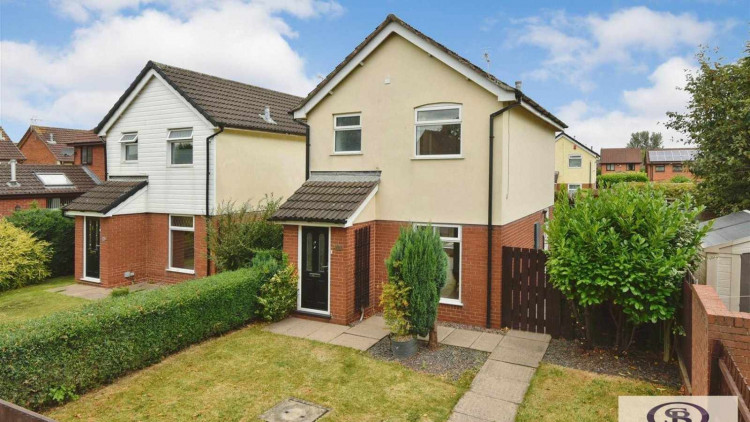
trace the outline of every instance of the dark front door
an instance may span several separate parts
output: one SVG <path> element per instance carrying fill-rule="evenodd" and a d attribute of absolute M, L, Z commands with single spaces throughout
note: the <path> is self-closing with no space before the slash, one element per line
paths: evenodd
<path fill-rule="evenodd" d="M 94 217 L 85 217 L 85 244 L 84 246 L 85 258 L 84 277 L 94 279 L 99 279 L 100 275 L 100 218 Z"/>
<path fill-rule="evenodd" d="M 302 249 L 301 254 L 302 260 L 301 264 L 302 268 L 301 277 L 301 308 L 309 310 L 328 312 L 328 268 L 329 246 L 328 234 L 329 232 L 327 227 L 302 227 Z"/>

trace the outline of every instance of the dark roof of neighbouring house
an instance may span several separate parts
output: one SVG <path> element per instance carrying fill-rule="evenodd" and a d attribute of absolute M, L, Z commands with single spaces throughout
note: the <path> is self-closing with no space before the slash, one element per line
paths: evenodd
<path fill-rule="evenodd" d="M 126 100 L 149 70 L 153 69 L 213 125 L 222 127 L 244 129 L 299 135 L 305 135 L 305 127 L 294 121 L 290 113 L 293 108 L 301 101 L 300 97 L 247 84 L 155 62 L 149 61 L 144 68 L 94 130 L 98 133 Z M 270 107 L 271 117 L 276 124 L 266 122 L 262 117 L 266 107 Z"/>
<path fill-rule="evenodd" d="M 394 14 L 389 14 L 383 22 L 371 33 L 309 93 L 293 110 L 299 109 L 313 97 L 342 69 L 375 37 L 389 24 L 394 22 L 400 25 L 425 41 L 449 55 L 456 60 L 474 71 L 494 84 L 508 91 L 516 92 L 520 94 L 524 102 L 526 102 L 541 114 L 563 127 L 567 127 L 567 125 L 536 102 L 518 90 L 510 86 L 491 74 L 483 70 L 471 62 L 408 24 Z"/>
<path fill-rule="evenodd" d="M 4 161 L 13 160 L 22 161 L 26 159 L 26 158 L 16 145 L 7 134 L 0 125 L 0 161 Z"/>
<path fill-rule="evenodd" d="M 724 216 L 711 220 L 713 223 L 712 227 L 702 241 L 702 246 L 705 248 L 730 242 L 750 236 L 750 210 L 745 210 Z M 704 225 L 708 224 L 708 221 L 701 224 Z"/>
<path fill-rule="evenodd" d="M 19 144 L 19 148 L 23 146 L 31 134 L 35 134 L 40 141 L 44 142 L 45 145 L 54 156 L 57 161 L 65 163 L 72 163 L 74 160 L 74 147 L 77 145 L 100 144 L 104 143 L 92 130 L 80 129 L 74 129 L 31 125 Z"/>
<path fill-rule="evenodd" d="M 570 135 L 564 132 L 560 132 L 556 137 L 558 139 L 563 137 L 563 136 L 570 140 L 574 143 L 576 144 L 596 157 L 600 157 L 601 156 L 590 148 L 580 142 Z"/>
<path fill-rule="evenodd" d="M 646 163 L 680 163 L 693 160 L 698 151 L 696 148 L 672 148 L 668 149 L 660 149 L 648 150 L 646 156 Z"/>
<path fill-rule="evenodd" d="M 312 172 L 310 177 L 277 211 L 272 217 L 272 221 L 298 221 L 343 224 L 347 222 L 378 185 L 380 178 L 380 171 L 368 171 L 364 172 Z"/>
<path fill-rule="evenodd" d="M 134 194 L 149 184 L 147 180 L 130 180 L 126 181 L 120 180 L 115 181 L 110 180 L 92 189 L 74 200 L 63 208 L 66 211 L 70 211 L 91 212 L 105 214 Z"/>
<path fill-rule="evenodd" d="M 87 192 L 99 184 L 99 179 L 92 173 L 81 166 L 63 165 L 44 165 L 16 164 L 16 185 L 9 185 L 11 172 L 9 163 L 0 163 L 0 197 L 59 194 L 74 194 Z M 71 181 L 71 185 L 67 186 L 53 187 L 45 186 L 36 174 L 64 174 Z"/>
<path fill-rule="evenodd" d="M 640 149 L 636 148 L 602 148 L 601 153 L 600 164 L 637 163 L 642 163 L 642 154 Z"/>

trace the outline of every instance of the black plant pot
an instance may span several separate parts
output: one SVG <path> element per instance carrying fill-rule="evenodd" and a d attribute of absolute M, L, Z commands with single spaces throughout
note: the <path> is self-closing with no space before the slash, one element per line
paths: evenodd
<path fill-rule="evenodd" d="M 407 358 L 413 356 L 417 351 L 417 341 L 416 337 L 411 337 L 406 340 L 397 340 L 393 337 L 391 337 L 391 349 L 393 354 L 395 358 L 402 359 Z"/>

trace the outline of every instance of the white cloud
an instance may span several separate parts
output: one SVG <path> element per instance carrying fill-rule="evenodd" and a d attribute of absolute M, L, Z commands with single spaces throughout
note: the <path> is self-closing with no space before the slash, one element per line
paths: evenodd
<path fill-rule="evenodd" d="M 191 2 L 198 7 L 184 15 L 148 7 L 135 13 L 121 13 L 124 9 L 136 7 L 146 1 L 118 0 L 114 6 L 91 0 L 61 0 L 56 4 L 64 10 L 84 11 L 77 17 L 96 18 L 75 31 L 69 44 L 61 50 L 53 50 L 35 43 L 0 41 L 2 78 L 0 85 L 1 119 L 26 123 L 33 117 L 41 119 L 45 124 L 58 124 L 76 127 L 93 127 L 119 97 L 149 59 L 214 75 L 300 95 L 307 93 L 315 84 L 314 78 L 307 76 L 304 58 L 290 47 L 288 39 L 298 36 L 284 19 L 282 14 L 292 14 L 300 19 L 341 14 L 341 6 L 334 2 L 310 0 L 272 2 L 268 0 L 248 2 L 239 1 L 207 2 L 200 0 L 180 0 L 171 3 L 174 7 Z"/>
<path fill-rule="evenodd" d="M 657 67 L 649 77 L 650 86 L 633 90 L 627 90 L 622 93 L 622 108 L 614 111 L 606 111 L 598 107 L 590 105 L 581 100 L 574 101 L 560 108 L 557 115 L 571 127 L 567 132 L 586 145 L 594 145 L 596 150 L 605 147 L 624 147 L 629 140 L 630 133 L 643 130 L 663 133 L 665 146 L 681 146 L 680 134 L 665 127 L 666 111 L 684 111 L 689 99 L 689 93 L 676 89 L 685 85 L 685 70 L 695 71 L 696 67 L 682 57 L 672 57 Z"/>

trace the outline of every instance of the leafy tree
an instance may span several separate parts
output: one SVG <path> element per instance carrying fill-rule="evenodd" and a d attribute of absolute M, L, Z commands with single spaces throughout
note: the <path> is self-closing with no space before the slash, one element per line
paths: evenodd
<path fill-rule="evenodd" d="M 699 70 L 694 74 L 688 73 L 685 89 L 691 96 L 686 113 L 668 112 L 669 120 L 666 126 L 681 132 L 686 143 L 695 145 L 699 150 L 689 169 L 698 177 L 697 194 L 698 200 L 714 213 L 722 214 L 750 208 L 750 100 L 750 41 L 746 46 L 746 55 L 733 63 L 726 64 L 712 61 L 704 49 L 697 55 Z"/>
<path fill-rule="evenodd" d="M 566 195 L 557 200 L 554 217 L 546 227 L 549 236 L 548 269 L 552 283 L 572 302 L 586 330 L 587 344 L 592 345 L 591 312 L 593 307 L 601 305 L 608 306 L 617 329 L 615 343 L 620 350 L 626 350 L 632 342 L 638 326 L 645 323 L 664 323 L 665 343 L 668 349 L 672 327 L 681 299 L 682 280 L 686 272 L 697 264 L 700 242 L 708 228 L 699 226 L 696 217 L 700 211 L 690 195 L 683 195 L 669 202 L 663 191 L 650 184 L 636 187 L 625 184 L 618 184 L 609 189 L 600 190 L 598 196 L 586 193 L 578 193 L 572 205 Z"/>
<path fill-rule="evenodd" d="M 35 238 L 32 234 L 15 226 L 4 219 L 0 218 L 0 266 L 0 292 L 25 286 L 42 280 L 50 275 L 47 265 L 50 258 L 49 243 Z"/>
<path fill-rule="evenodd" d="M 638 132 L 631 133 L 631 137 L 629 142 L 627 145 L 628 148 L 637 148 L 642 150 L 663 148 L 662 134 L 658 132 L 640 131 Z"/>
<path fill-rule="evenodd" d="M 49 266 L 53 276 L 72 274 L 74 269 L 74 253 L 75 223 L 73 219 L 65 217 L 60 210 L 33 207 L 29 209 L 17 211 L 6 218 L 12 224 L 30 233 L 36 237 L 49 243 L 51 248 L 51 258 Z"/>

